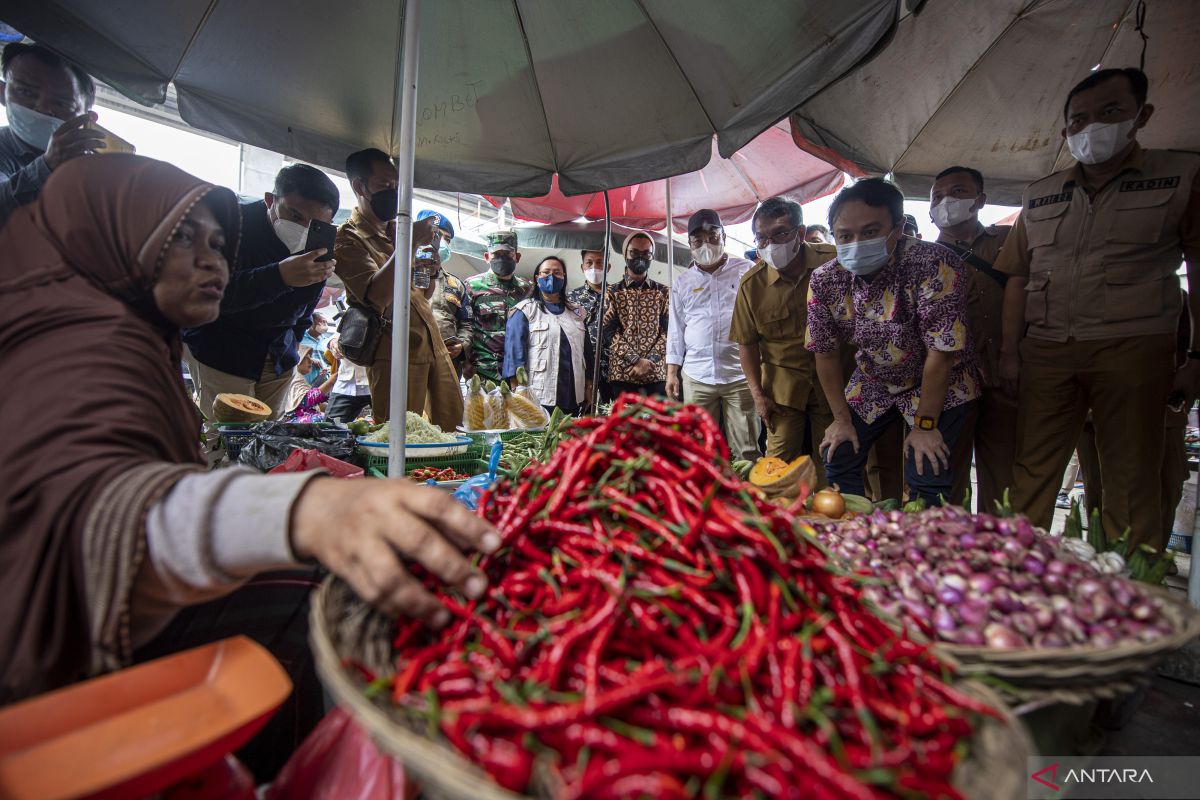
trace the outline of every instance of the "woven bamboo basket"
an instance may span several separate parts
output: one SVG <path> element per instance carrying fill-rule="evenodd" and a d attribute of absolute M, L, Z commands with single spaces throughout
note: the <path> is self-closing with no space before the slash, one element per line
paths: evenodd
<path fill-rule="evenodd" d="M 1149 680 L 1155 669 L 1172 653 L 1200 634 L 1200 611 L 1190 606 L 1185 600 L 1157 587 L 1143 587 L 1162 600 L 1162 611 L 1175 630 L 1174 634 L 1146 643 L 1124 643 L 1105 648 L 1090 646 L 1059 648 L 998 650 L 993 648 L 936 643 L 935 648 L 939 654 L 956 663 L 964 675 L 995 678 L 1011 686 L 1004 693 L 1023 702 L 1048 695 L 1060 701 L 1078 704 L 1115 697 L 1132 692 Z"/>
<path fill-rule="evenodd" d="M 424 720 L 410 716 L 385 697 L 372 700 L 365 696 L 366 681 L 354 670 L 345 668 L 345 660 L 352 659 L 378 675 L 388 675 L 394 670 L 391 649 L 395 623 L 370 608 L 341 580 L 330 576 L 315 594 L 310 613 L 310 638 L 320 679 L 339 704 L 349 712 L 384 752 L 401 762 L 431 800 L 524 800 L 521 796 L 499 787 L 481 769 L 464 758 L 447 743 L 429 737 Z M 973 738 L 969 757 L 955 772 L 955 784 L 966 797 L 1002 800 L 1024 798 L 1027 758 L 1035 753 L 1028 733 L 996 693 L 976 681 L 962 681 L 957 688 L 997 709 L 1002 719 L 983 719 Z M 556 776 L 546 763 L 535 766 L 536 798 L 556 797 Z"/>

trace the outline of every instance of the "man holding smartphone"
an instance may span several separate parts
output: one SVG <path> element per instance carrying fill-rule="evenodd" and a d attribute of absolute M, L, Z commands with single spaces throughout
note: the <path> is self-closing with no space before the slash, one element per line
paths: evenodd
<path fill-rule="evenodd" d="M 440 264 L 438 253 L 442 233 L 429 216 L 412 223 L 412 253 L 401 254 L 398 264 L 394 250 L 398 204 L 398 178 L 396 164 L 385 152 L 372 148 L 352 153 L 346 160 L 346 173 L 355 194 L 356 204 L 350 218 L 338 228 L 335 251 L 339 264 L 337 273 L 354 303 L 369 308 L 383 317 L 382 334 L 368 369 L 372 413 L 378 423 L 391 418 L 391 360 L 393 292 L 396 280 L 411 280 L 406 408 L 417 415 L 427 411 L 430 421 L 449 432 L 461 423 L 463 413 L 462 398 L 451 358 L 441 336 L 429 302 L 437 286 L 431 279 Z"/>
<path fill-rule="evenodd" d="M 266 193 L 263 200 L 241 205 L 242 233 L 237 262 L 232 267 L 219 318 L 211 324 L 184 332 L 185 353 L 193 380 L 197 383 L 202 413 L 210 415 L 216 394 L 231 392 L 252 396 L 270 406 L 276 419 L 282 412 L 283 400 L 299 360 L 298 345 L 310 326 L 327 278 L 332 275 L 337 262 L 330 259 L 330 246 L 308 250 L 310 225 L 329 226 L 339 206 L 339 191 L 327 175 L 309 165 L 295 164 L 283 168 L 276 177 L 273 192 Z"/>
<path fill-rule="evenodd" d="M 0 228 L 20 206 L 33 202 L 53 170 L 69 160 L 103 149 L 103 134 L 90 128 L 97 116 L 90 111 L 95 99 L 95 83 L 83 69 L 39 45 L 16 42 L 6 46 L 0 59 L 0 103 L 5 106 L 8 125 L 0 128 Z"/>

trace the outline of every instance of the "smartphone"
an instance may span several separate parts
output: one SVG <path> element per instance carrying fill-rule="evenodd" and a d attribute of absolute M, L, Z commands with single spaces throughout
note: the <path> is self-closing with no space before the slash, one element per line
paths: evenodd
<path fill-rule="evenodd" d="M 97 123 L 88 123 L 87 128 L 102 134 L 105 147 L 93 151 L 98 154 L 128 153 L 133 155 L 137 149 L 130 143 L 104 128 Z"/>
<path fill-rule="evenodd" d="M 332 260 L 337 229 L 334 225 L 313 219 L 309 224 L 307 238 L 302 252 L 309 252 L 323 247 L 327 253 L 315 260 L 322 262 Z"/>

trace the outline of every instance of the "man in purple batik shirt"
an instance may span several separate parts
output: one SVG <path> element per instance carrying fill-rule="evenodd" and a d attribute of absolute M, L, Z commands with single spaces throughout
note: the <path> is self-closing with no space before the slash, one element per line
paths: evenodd
<path fill-rule="evenodd" d="M 903 195 L 894 185 L 881 179 L 867 179 L 843 190 L 832 204 L 829 217 L 839 257 L 819 268 L 810 281 L 806 347 L 816 354 L 818 376 L 835 416 L 820 446 L 828 481 L 848 493 L 863 494 L 862 469 L 871 446 L 899 416 L 911 427 L 904 446 L 906 481 L 912 493 L 932 505 L 963 498 L 950 498 L 953 476 L 950 455 L 971 405 L 980 395 L 980 375 L 974 348 L 970 346 L 965 313 L 966 276 L 959 258 L 947 248 L 903 236 Z M 844 342 L 856 345 L 856 368 L 848 383 L 844 382 L 839 349 Z"/>

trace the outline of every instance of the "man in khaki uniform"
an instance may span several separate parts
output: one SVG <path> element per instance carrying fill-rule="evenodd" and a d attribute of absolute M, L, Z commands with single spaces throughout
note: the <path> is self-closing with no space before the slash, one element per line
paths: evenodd
<path fill-rule="evenodd" d="M 1012 482 L 1012 466 L 1015 455 L 1016 401 L 1001 389 L 998 365 L 1002 335 L 1001 317 L 1007 276 L 993 268 L 1011 226 L 982 226 L 977 215 L 986 202 L 983 174 L 969 167 L 953 166 L 944 170 L 935 178 L 930 197 L 930 215 L 940 232 L 937 242 L 953 250 L 964 263 L 967 276 L 967 318 L 972 340 L 977 350 L 983 379 L 982 392 L 975 415 L 966 422 L 951 458 L 954 477 L 952 501 L 961 502 L 969 490 L 972 461 L 975 465 L 978 482 L 977 498 L 979 511 L 992 511 Z"/>
<path fill-rule="evenodd" d="M 1173 385 L 1191 402 L 1200 383 L 1200 345 L 1193 330 L 1186 366 L 1175 370 L 1176 325 L 1183 308 L 1175 270 L 1186 259 L 1192 316 L 1196 316 L 1200 279 L 1200 154 L 1141 149 L 1135 132 L 1150 119 L 1154 107 L 1146 103 L 1147 79 L 1139 69 L 1101 70 L 1074 87 L 1066 100 L 1064 136 L 1078 164 L 1033 183 L 1025 191 L 1022 212 L 995 266 L 1011 276 L 1005 292 L 1001 378 L 1014 389 L 1019 379 L 1017 448 L 1012 500 L 1035 523 L 1049 528 L 1059 482 L 1090 409 L 1105 487 L 1102 512 L 1106 536 L 1114 540 L 1130 527 L 1134 542 L 1158 543 L 1162 528 L 1160 504 L 1164 414 Z"/>
<path fill-rule="evenodd" d="M 412 280 L 408 258 L 398 269 L 393 258 L 397 201 L 397 172 L 390 158 L 380 150 L 370 149 L 354 153 L 347 159 L 346 172 L 358 202 L 349 220 L 339 228 L 335 242 L 336 271 L 353 301 L 373 308 L 385 317 L 384 331 L 373 362 L 368 368 L 372 413 L 380 423 L 390 417 L 391 343 L 391 307 L 397 268 L 402 280 Z M 444 430 L 452 431 L 461 423 L 463 410 L 456 373 L 427 299 L 436 285 L 431 281 L 430 289 L 411 291 L 410 306 L 407 408 L 417 414 L 427 411 L 430 419 Z M 412 248 L 432 244 L 436 248 L 440 237 L 431 218 L 413 224 Z"/>
<path fill-rule="evenodd" d="M 1177 508 L 1182 498 L 1184 485 L 1189 475 L 1188 459 L 1185 440 L 1190 406 L 1167 408 L 1163 430 L 1164 437 L 1163 458 L 1160 475 L 1161 540 L 1148 542 L 1162 551 L 1166 551 L 1174 526 Z M 1086 511 L 1089 520 L 1094 510 L 1104 508 L 1104 490 L 1093 423 L 1089 420 L 1085 425 L 1077 449 L 1082 476 L 1085 485 Z M 1184 312 L 1180 315 L 1176 341 L 1176 366 L 1181 367 L 1186 364 L 1188 350 L 1191 346 L 1191 323 L 1186 308 L 1188 295 L 1184 293 Z"/>
<path fill-rule="evenodd" d="M 766 455 L 790 460 L 807 453 L 812 455 L 823 485 L 824 470 L 816 449 L 833 417 L 816 375 L 813 355 L 804 348 L 809 278 L 816 268 L 836 257 L 836 247 L 804 241 L 805 229 L 799 204 L 781 197 L 765 200 L 754 215 L 752 223 L 760 261 L 743 276 L 736 297 L 729 338 L 740 346 L 741 367 L 754 400 L 755 409 L 767 429 Z"/>

